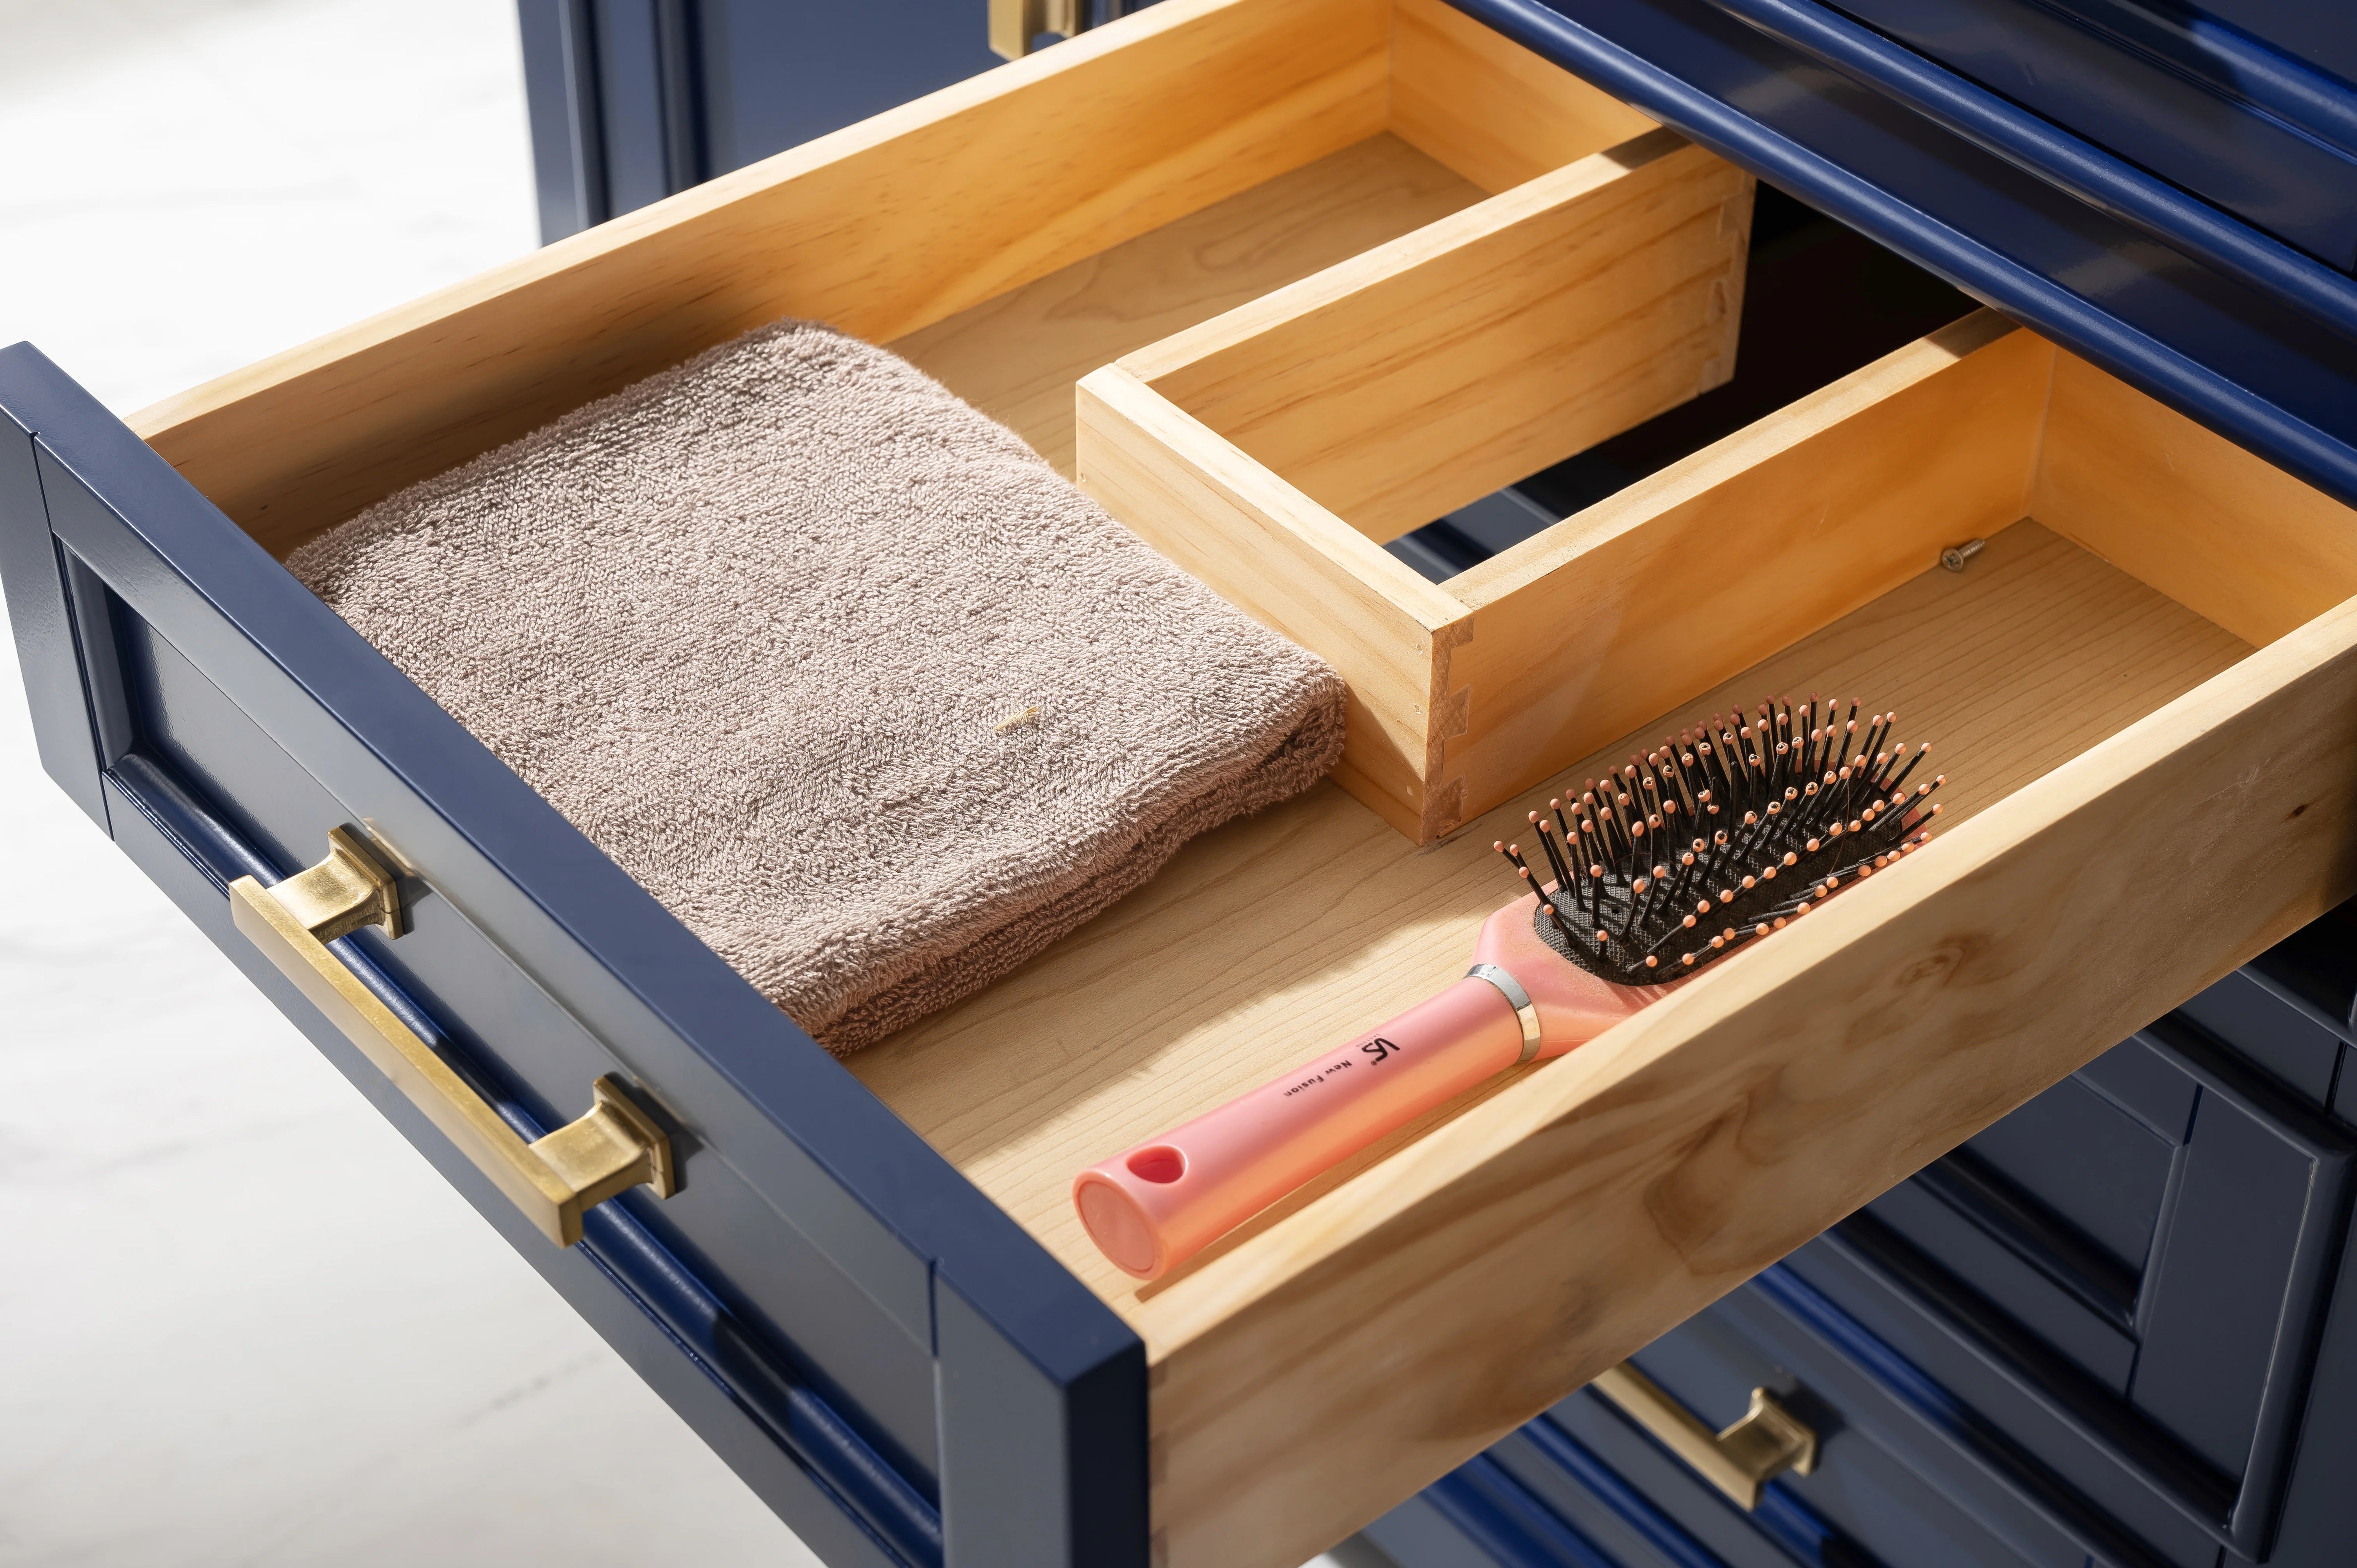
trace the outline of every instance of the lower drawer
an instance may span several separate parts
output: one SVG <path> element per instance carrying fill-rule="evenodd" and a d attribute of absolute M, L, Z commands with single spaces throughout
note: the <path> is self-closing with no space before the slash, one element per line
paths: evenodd
<path fill-rule="evenodd" d="M 2222 982 L 1643 1350 L 1634 1361 L 1663 1392 L 1714 1428 L 1743 1417 L 1750 1389 L 1766 1387 L 1818 1435 L 1814 1468 L 1772 1479 L 1753 1509 L 1739 1506 L 1596 1389 L 1575 1396 L 1367 1530 L 1405 1568 L 1467 1568 L 1493 1563 L 1953 1565 L 1956 1568 L 2205 1568 L 2242 1561 L 2317 1568 L 2344 1561 L 2357 1507 L 2341 1482 L 2357 1451 L 2357 1258 L 2348 1251 L 2357 1132 L 2262 1062 L 2300 1065 L 2282 1046 L 2287 1033 L 2344 1051 L 2350 1015 L 2286 991 L 2278 978 L 2297 942 Z M 2357 950 L 2342 950 L 2337 972 L 2357 975 Z"/>

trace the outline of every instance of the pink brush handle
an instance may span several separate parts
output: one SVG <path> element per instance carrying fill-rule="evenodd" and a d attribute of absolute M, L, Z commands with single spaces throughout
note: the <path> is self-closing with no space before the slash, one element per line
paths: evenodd
<path fill-rule="evenodd" d="M 1525 1049 L 1521 1020 L 1496 984 L 1469 976 L 1379 1028 L 1158 1138 L 1092 1166 L 1075 1178 L 1073 1198 L 1090 1235 L 1108 1258 L 1135 1276 L 1154 1279 L 1260 1209 L 1419 1115 L 1516 1063 Z"/>

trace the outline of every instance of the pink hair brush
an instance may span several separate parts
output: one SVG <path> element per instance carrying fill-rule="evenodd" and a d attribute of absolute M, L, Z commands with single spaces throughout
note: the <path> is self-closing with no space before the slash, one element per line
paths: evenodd
<path fill-rule="evenodd" d="M 1814 699 L 1763 703 L 1750 720 L 1717 716 L 1589 786 L 1577 799 L 1550 800 L 1552 817 L 1528 816 L 1554 880 L 1543 884 L 1516 844 L 1498 843 L 1527 891 L 1484 923 L 1467 977 L 1384 1025 L 1164 1134 L 1090 1167 L 1074 1178 L 1073 1199 L 1090 1236 L 1111 1261 L 1137 1278 L 1155 1280 L 1245 1219 L 1384 1135 L 1499 1072 L 1583 1045 L 1718 957 L 1788 924 L 1854 880 L 1873 875 L 1926 842 L 1938 779 L 1907 789 L 1928 747 L 1884 749 L 1896 714 L 1840 718 Z"/>

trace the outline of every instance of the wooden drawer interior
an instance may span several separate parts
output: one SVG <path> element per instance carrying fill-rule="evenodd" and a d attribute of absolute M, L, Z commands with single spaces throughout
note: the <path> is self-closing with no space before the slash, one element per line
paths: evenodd
<path fill-rule="evenodd" d="M 1157 1561 L 1180 1568 L 1289 1568 L 1384 1509 L 2174 1003 L 2352 892 L 2357 702 L 2348 659 L 2357 550 L 2348 511 L 2030 336 L 1979 317 L 1915 345 L 1437 586 L 1383 554 L 1377 541 L 1695 392 L 1728 372 L 1749 188 L 1738 174 L 1432 0 L 1168 0 L 1134 17 L 720 180 L 146 411 L 134 426 L 275 554 L 374 501 L 751 326 L 794 314 L 894 345 L 1017 429 L 1185 565 L 1343 669 L 1356 704 L 1343 783 L 1204 837 L 1143 890 L 1002 984 L 850 1061 L 848 1068 L 1111 1303 L 1148 1344 Z M 1899 709 L 1951 775 L 1947 834 L 1910 862 L 1567 1058 L 1494 1082 L 1275 1208 L 1177 1276 L 1140 1290 L 1087 1245 L 1064 1196 L 1072 1172 L 1399 1010 L 1462 973 L 1476 928 L 1512 889 L 1487 846 L 1546 791 L 1716 704 L 1812 688 Z M 1941 545 L 1991 540 L 1964 574 L 1932 567 Z"/>

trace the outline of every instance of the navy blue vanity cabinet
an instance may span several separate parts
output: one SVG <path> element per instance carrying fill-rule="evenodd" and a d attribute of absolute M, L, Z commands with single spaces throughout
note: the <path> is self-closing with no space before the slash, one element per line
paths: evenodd
<path fill-rule="evenodd" d="M 2357 950 L 2344 910 L 2212 987 L 1634 1357 L 1660 1389 L 1715 1429 L 1743 1417 L 1750 1390 L 1765 1387 L 1819 1436 L 1814 1470 L 1770 1480 L 1757 1509 L 1742 1509 L 1596 1389 L 1583 1391 L 1368 1530 L 1404 1568 L 1589 1563 L 1665 1568 L 1889 1564 L 1893 1568 L 2217 1568 L 2240 1562 L 2329 1568 L 2357 1559 L 2357 1285 L 2348 1280 L 2357 1129 L 2347 1117 Z"/>

